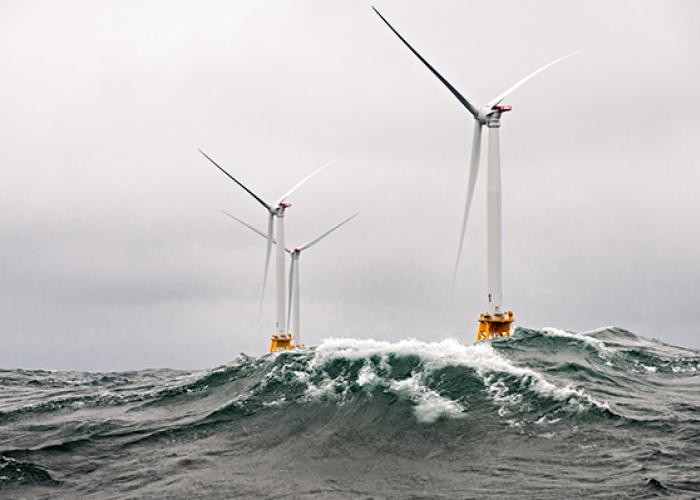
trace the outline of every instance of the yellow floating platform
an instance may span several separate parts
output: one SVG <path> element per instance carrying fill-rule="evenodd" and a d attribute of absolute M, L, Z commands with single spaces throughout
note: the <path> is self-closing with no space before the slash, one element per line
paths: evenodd
<path fill-rule="evenodd" d="M 281 336 L 273 335 L 271 338 L 271 342 L 269 351 L 270 353 L 291 350 L 295 349 L 295 347 L 292 343 L 292 336 L 293 335 L 289 334 L 285 336 Z"/>
<path fill-rule="evenodd" d="M 511 334 L 510 330 L 511 325 L 514 321 L 513 311 L 507 311 L 501 316 L 496 315 L 492 316 L 484 313 L 480 314 L 479 325 L 476 342 L 487 341 L 497 337 L 509 337 Z"/>

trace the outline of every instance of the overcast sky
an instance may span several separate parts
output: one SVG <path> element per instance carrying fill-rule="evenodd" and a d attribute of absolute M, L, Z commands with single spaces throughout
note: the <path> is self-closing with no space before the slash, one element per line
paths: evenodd
<path fill-rule="evenodd" d="M 274 325 L 273 295 L 269 292 L 261 322 L 256 321 L 265 241 L 219 213 L 222 208 L 264 228 L 266 212 L 197 153 L 199 146 L 266 199 L 274 199 L 318 166 L 337 157 L 338 161 L 294 194 L 286 217 L 288 244 L 305 242 L 359 209 L 361 215 L 302 256 L 302 334 L 309 345 L 335 335 L 394 340 L 411 336 L 434 341 L 450 335 L 473 342 L 478 314 L 485 310 L 485 161 L 481 169 L 458 280 L 452 288 L 451 276 L 465 191 L 472 127 L 470 115 L 385 26 L 364 1 L 89 1 L 0 1 L 0 367 L 115 370 L 160 366 L 193 368 L 225 363 L 240 352 L 265 353 Z M 376 6 L 464 95 L 481 104 L 544 63 L 578 48 L 584 52 L 539 75 L 511 96 L 501 131 L 504 202 L 504 300 L 521 325 L 585 331 L 611 324 L 679 345 L 699 347 L 700 223 L 700 140 L 700 4 L 689 1 L 418 2 L 377 0 Z"/>

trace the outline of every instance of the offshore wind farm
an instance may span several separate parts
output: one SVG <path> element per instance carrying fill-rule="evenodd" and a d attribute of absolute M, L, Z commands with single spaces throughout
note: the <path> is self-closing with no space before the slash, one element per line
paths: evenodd
<path fill-rule="evenodd" d="M 419 54 L 376 8 L 372 7 L 374 11 L 387 26 L 403 43 L 458 100 L 474 119 L 474 130 L 464 210 L 453 276 L 454 282 L 458 271 L 465 238 L 466 229 L 480 165 L 480 158 L 482 129 L 485 125 L 489 130 L 487 182 L 487 229 L 486 233 L 487 249 L 487 291 L 488 311 L 480 315 L 476 342 L 488 341 L 496 337 L 509 337 L 514 319 L 513 312 L 503 308 L 502 231 L 502 200 L 499 129 L 502 115 L 511 111 L 512 107 L 501 103 L 513 92 L 540 73 L 552 66 L 580 52 L 575 51 L 554 60 L 527 75 L 479 108 L 474 105 L 440 74 L 424 57 Z M 266 234 L 228 213 L 226 214 L 265 238 L 267 242 L 260 307 L 262 311 L 272 245 L 276 244 L 276 313 L 275 332 L 270 341 L 270 352 L 277 352 L 296 348 L 289 320 L 293 303 L 297 320 L 299 316 L 298 290 L 293 287 L 294 279 L 298 287 L 299 254 L 311 244 L 290 250 L 285 247 L 284 232 L 284 213 L 292 205 L 285 200 L 309 179 L 331 164 L 326 164 L 310 174 L 270 205 L 234 177 L 200 149 L 203 156 L 253 198 L 269 212 Z M 285 298 L 285 252 L 290 255 L 289 295 Z M 277 230 L 275 239 L 275 219 Z M 285 309 L 289 311 L 285 318 Z M 330 232 L 340 226 L 335 226 Z"/>
<path fill-rule="evenodd" d="M 564 2 L 484 4 L 400 2 L 372 6 L 341 2 L 155 2 L 135 8 L 122 2 L 0 6 L 0 53 L 8 69 L 3 82 L 6 181 L 1 185 L 0 319 L 0 498 L 646 498 L 699 496 L 700 322 L 693 298 L 700 270 L 695 194 L 698 117 L 696 4 L 669 3 Z M 660 123 L 655 105 L 673 95 L 686 96 L 676 121 Z"/>
<path fill-rule="evenodd" d="M 301 319 L 300 274 L 300 259 L 302 252 L 315 245 L 340 227 L 360 214 L 356 213 L 337 224 L 327 231 L 303 244 L 292 249 L 284 246 L 284 251 L 289 255 L 291 260 L 289 270 L 289 291 L 287 297 L 287 302 L 288 306 L 286 320 L 287 330 L 290 335 L 295 341 L 295 346 L 298 347 L 302 346 L 301 339 Z M 229 213 L 225 211 L 222 212 L 228 216 L 262 237 L 276 245 L 277 241 L 272 237 Z M 287 339 L 274 338 L 270 348 L 271 352 L 278 352 L 282 350 L 288 350 L 281 347 L 286 347 L 286 342 L 282 345 L 279 344 Z M 292 324 L 292 317 L 294 321 Z"/>
<path fill-rule="evenodd" d="M 331 165 L 335 161 L 327 163 L 310 173 L 279 198 L 270 204 L 266 202 L 224 169 L 202 151 L 200 150 L 203 156 L 253 198 L 268 211 L 268 223 L 265 237 L 267 241 L 266 245 L 265 262 L 259 311 L 262 311 L 272 247 L 274 242 L 276 250 L 275 268 L 276 284 L 275 298 L 276 310 L 275 332 L 270 341 L 270 353 L 292 349 L 296 346 L 292 343 L 293 335 L 289 330 L 286 313 L 288 300 L 285 296 L 286 287 L 285 282 L 286 271 L 285 256 L 284 219 L 286 210 L 292 206 L 286 199 L 314 175 Z M 291 252 L 292 264 L 289 268 L 298 267 L 298 257 L 302 248 L 298 248 Z M 293 274 L 290 278 L 290 285 L 295 277 Z M 290 306 L 292 301 L 292 293 L 289 297 Z"/>

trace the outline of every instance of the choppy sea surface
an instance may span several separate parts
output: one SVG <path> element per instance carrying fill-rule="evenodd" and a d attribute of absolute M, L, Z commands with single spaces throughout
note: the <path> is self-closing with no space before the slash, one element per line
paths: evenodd
<path fill-rule="evenodd" d="M 316 347 L 257 358 L 242 355 L 221 367 L 202 371 L 150 370 L 114 373 L 95 373 L 0 370 L 0 498 L 465 498 L 700 497 L 700 351 L 671 346 L 613 327 L 585 333 L 517 328 L 514 337 L 468 346 L 453 340 L 431 343 L 411 339 L 395 343 L 347 338 L 325 340 Z"/>

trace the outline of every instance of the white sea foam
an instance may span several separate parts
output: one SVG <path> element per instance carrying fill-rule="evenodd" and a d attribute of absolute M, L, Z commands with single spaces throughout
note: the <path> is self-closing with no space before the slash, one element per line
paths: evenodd
<path fill-rule="evenodd" d="M 465 345 L 454 339 L 446 339 L 439 342 L 425 342 L 414 339 L 401 340 L 395 343 L 370 339 L 331 338 L 325 340 L 318 346 L 310 363 L 311 368 L 319 367 L 335 359 L 360 360 L 376 357 L 380 358 L 380 364 L 387 366 L 389 355 L 406 356 L 414 356 L 420 358 L 426 370 L 432 371 L 451 366 L 466 366 L 472 368 L 481 373 L 494 371 L 509 372 L 517 376 L 536 374 L 532 370 L 517 367 L 495 351 L 489 343 L 481 343 L 473 345 Z"/>
<path fill-rule="evenodd" d="M 700 370 L 700 363 L 698 363 L 695 367 L 691 366 L 672 366 L 671 368 L 674 373 L 689 372 L 695 372 L 699 370 Z"/>
<path fill-rule="evenodd" d="M 329 396 L 335 395 L 335 387 L 338 382 L 336 379 L 325 378 L 321 384 L 308 383 L 307 388 L 305 392 L 305 396 L 310 399 L 316 400 L 320 400 L 328 397 Z"/>
<path fill-rule="evenodd" d="M 414 411 L 418 421 L 422 423 L 431 423 L 442 417 L 448 417 L 457 418 L 464 415 L 464 408 L 458 403 L 445 398 L 435 391 L 427 387 L 422 381 L 422 375 L 419 373 L 414 373 L 412 377 L 401 380 L 395 380 L 390 382 L 390 388 L 394 393 L 408 398 L 415 403 Z"/>
<path fill-rule="evenodd" d="M 601 353 L 609 352 L 610 350 L 603 341 L 589 335 L 571 332 L 551 327 L 545 327 L 542 331 L 545 335 L 555 337 L 575 339 L 586 343 L 596 348 Z"/>
<path fill-rule="evenodd" d="M 571 404 L 580 405 L 580 401 L 599 404 L 582 390 L 569 386 L 560 387 L 548 381 L 540 374 L 532 369 L 519 367 L 500 354 L 488 343 L 465 345 L 453 339 L 446 339 L 439 342 L 425 342 L 414 339 L 408 339 L 395 342 L 379 341 L 371 339 L 331 338 L 325 340 L 317 347 L 309 364 L 309 370 L 322 370 L 324 365 L 334 360 L 364 360 L 365 364 L 358 373 L 357 382 L 358 386 L 381 386 L 398 395 L 408 397 L 415 405 L 416 418 L 422 422 L 431 422 L 441 417 L 455 418 L 464 414 L 465 409 L 457 402 L 443 397 L 435 391 L 427 387 L 423 381 L 423 375 L 450 366 L 462 366 L 472 368 L 482 379 L 493 400 L 504 405 L 514 405 L 520 403 L 523 395 L 509 392 L 504 377 L 511 376 L 518 378 L 530 389 L 543 395 L 559 400 L 576 399 Z M 401 380 L 387 380 L 379 375 L 368 361 L 373 358 L 378 359 L 380 369 L 386 369 L 390 355 L 399 356 L 414 356 L 420 359 L 423 366 L 409 378 Z M 339 388 L 343 393 L 348 390 L 347 381 L 325 377 L 320 384 L 309 384 L 306 395 L 314 399 L 337 395 Z"/>
<path fill-rule="evenodd" d="M 614 325 L 609 325 L 607 326 L 599 327 L 588 331 L 582 332 L 580 333 L 586 335 L 590 334 L 599 333 L 609 331 L 618 328 Z"/>
<path fill-rule="evenodd" d="M 366 362 L 362 369 L 358 373 L 357 383 L 362 387 L 375 385 L 379 382 L 380 378 L 375 372 L 371 364 Z"/>

